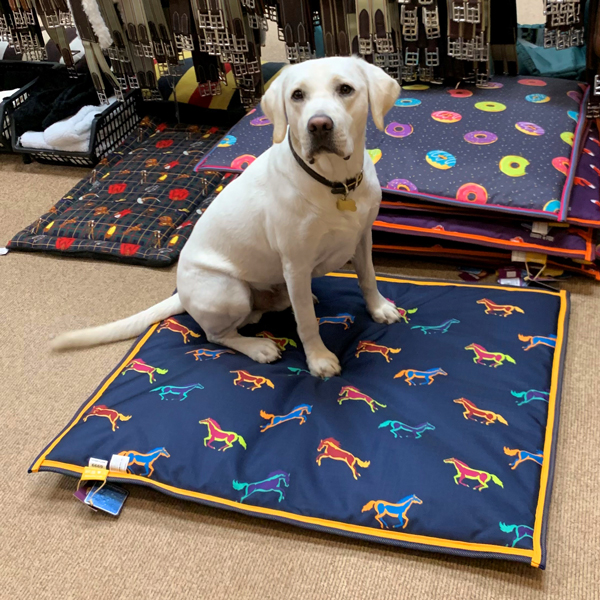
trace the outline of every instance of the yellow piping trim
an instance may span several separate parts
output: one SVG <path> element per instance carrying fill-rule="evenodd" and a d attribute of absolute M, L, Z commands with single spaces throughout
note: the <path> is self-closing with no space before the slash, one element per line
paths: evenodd
<path fill-rule="evenodd" d="M 383 530 L 379 531 L 370 527 L 359 526 L 307 516 L 245 504 L 201 493 L 181 489 L 137 475 L 111 472 L 113 477 L 134 481 L 142 482 L 180 495 L 195 498 L 241 510 L 248 513 L 280 517 L 285 519 L 324 527 L 333 528 L 353 533 L 421 544 L 472 551 L 485 552 L 524 556 L 529 558 L 532 554 L 531 550 L 511 548 L 486 544 L 470 543 L 431 537 Z M 83 467 L 55 461 L 45 461 L 43 466 L 57 468 L 82 473 Z"/>
<path fill-rule="evenodd" d="M 549 401 L 543 456 L 543 460 L 540 481 L 540 486 L 534 524 L 533 549 L 532 566 L 539 567 L 542 556 L 541 540 L 544 511 L 551 459 L 551 452 L 555 415 L 555 411 L 563 343 L 567 305 L 567 295 L 565 290 L 560 291 L 561 304 L 557 334 L 556 348 L 553 362 L 551 384 L 551 395 Z"/>
<path fill-rule="evenodd" d="M 56 446 L 71 429 L 76 425 L 79 420 L 85 413 L 102 395 L 119 374 L 127 363 L 134 358 L 137 353 L 156 329 L 160 323 L 155 323 L 149 330 L 140 340 L 120 365 L 106 381 L 98 391 L 82 409 L 70 425 L 59 435 L 39 458 L 30 470 L 33 472 L 38 472 L 40 467 L 44 462 L 45 458 Z"/>
<path fill-rule="evenodd" d="M 249 513 L 274 516 L 294 521 L 370 536 L 413 543 L 477 552 L 484 552 L 531 558 L 531 566 L 539 567 L 541 560 L 541 538 L 545 499 L 548 482 L 555 408 L 562 350 L 567 303 L 566 291 L 555 292 L 507 287 L 504 291 L 517 292 L 532 292 L 560 297 L 561 303 L 557 336 L 557 348 L 555 352 L 552 372 L 551 389 L 544 449 L 544 458 L 540 481 L 540 487 L 535 517 L 533 550 L 529 550 L 484 544 L 471 543 L 383 530 L 379 531 L 370 527 L 359 526 L 244 504 L 196 492 L 181 489 L 137 475 L 119 473 L 114 475 L 122 479 L 141 482 L 184 496 L 195 498 L 230 507 Z M 32 467 L 32 472 L 38 472 L 41 466 L 58 468 L 79 473 L 83 473 L 83 467 L 45 459 L 48 455 L 86 412 L 102 395 L 128 362 L 132 360 L 158 326 L 154 324 L 99 390 L 84 407 L 73 421 L 71 425 L 58 436 Z M 377 277 L 378 281 L 430 286 L 453 286 L 483 289 L 498 289 L 498 286 L 447 282 L 415 281 L 392 277 Z M 353 273 L 330 273 L 326 276 L 356 279 L 357 275 Z"/>

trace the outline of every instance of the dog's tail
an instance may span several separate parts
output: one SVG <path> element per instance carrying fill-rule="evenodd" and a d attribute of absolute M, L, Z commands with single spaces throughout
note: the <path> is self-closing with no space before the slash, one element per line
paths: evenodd
<path fill-rule="evenodd" d="M 176 314 L 185 312 L 177 293 L 167 299 L 137 314 L 115 322 L 95 327 L 64 333 L 51 340 L 51 349 L 58 350 L 86 347 L 109 343 L 124 340 L 138 336 L 151 325 Z"/>

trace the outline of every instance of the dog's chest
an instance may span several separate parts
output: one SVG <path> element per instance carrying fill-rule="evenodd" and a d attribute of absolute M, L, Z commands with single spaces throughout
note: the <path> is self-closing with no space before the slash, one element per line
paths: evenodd
<path fill-rule="evenodd" d="M 340 213 L 338 222 L 329 228 L 325 234 L 320 239 L 318 243 L 313 272 L 313 276 L 320 276 L 332 270 L 338 269 L 351 259 L 354 254 L 366 221 L 363 215 L 357 214 L 345 215 Z"/>

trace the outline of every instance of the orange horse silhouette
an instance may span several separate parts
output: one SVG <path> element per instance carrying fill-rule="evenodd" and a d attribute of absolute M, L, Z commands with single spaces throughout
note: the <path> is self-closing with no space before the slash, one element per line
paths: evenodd
<path fill-rule="evenodd" d="M 230 373 L 234 373 L 238 375 L 234 380 L 234 385 L 253 391 L 260 388 L 265 384 L 272 389 L 275 387 L 271 380 L 262 376 L 254 376 L 244 370 L 239 370 L 235 371 L 230 371 Z"/>
<path fill-rule="evenodd" d="M 180 333 L 183 338 L 184 344 L 188 344 L 188 335 L 196 338 L 200 338 L 201 334 L 196 333 L 191 330 L 187 327 L 183 325 L 173 318 L 168 318 L 162 322 L 156 331 L 158 333 L 164 330 L 168 330 L 174 332 Z"/>
<path fill-rule="evenodd" d="M 136 358 L 129 362 L 120 375 L 124 375 L 128 371 L 133 371 L 141 373 L 147 373 L 149 376 L 150 383 L 154 383 L 155 379 L 154 374 L 157 373 L 162 375 L 167 373 L 169 369 L 163 369 L 156 367 L 151 366 L 145 363 L 142 359 Z"/>
<path fill-rule="evenodd" d="M 552 348 L 556 348 L 556 336 L 552 335 L 546 336 L 526 336 L 518 333 L 518 337 L 520 341 L 528 343 L 528 345 L 522 348 L 526 351 L 530 350 L 530 349 L 540 345 L 544 345 Z"/>
<path fill-rule="evenodd" d="M 395 354 L 399 353 L 402 350 L 399 348 L 391 348 L 381 345 L 376 344 L 370 341 L 360 341 L 357 347 L 355 357 L 359 357 L 360 354 L 364 352 L 371 353 L 378 353 L 382 355 L 389 364 L 391 359 L 389 355 L 390 353 Z"/>
<path fill-rule="evenodd" d="M 521 463 L 530 460 L 536 463 L 541 466 L 543 463 L 543 450 L 538 450 L 535 452 L 531 452 L 523 450 L 517 449 L 511 449 L 507 447 L 504 447 L 504 453 L 509 456 L 518 456 L 510 465 L 512 470 L 516 469 Z"/>
<path fill-rule="evenodd" d="M 357 388 L 353 386 L 343 386 L 339 392 L 338 403 L 341 405 L 344 400 L 357 400 L 366 402 L 373 413 L 377 410 L 377 407 L 386 408 L 387 405 L 384 405 L 378 402 L 369 396 L 363 393 Z"/>
<path fill-rule="evenodd" d="M 210 360 L 214 360 L 219 358 L 224 354 L 235 354 L 234 350 L 226 349 L 212 350 L 203 348 L 199 348 L 192 351 L 186 352 L 186 354 L 192 354 L 196 361 Z"/>
<path fill-rule="evenodd" d="M 296 342 L 292 339 L 288 338 L 280 338 L 276 337 L 268 331 L 264 331 L 256 335 L 259 337 L 267 338 L 273 341 L 281 351 L 285 350 L 288 344 L 292 347 L 296 348 L 297 346 Z"/>
<path fill-rule="evenodd" d="M 485 425 L 490 425 L 497 421 L 505 425 L 508 425 L 507 421 L 499 414 L 494 412 L 480 409 L 472 402 L 465 398 L 454 399 L 454 403 L 462 404 L 465 409 L 463 415 L 465 419 L 480 422 L 482 422 L 477 420 L 482 418 Z"/>
<path fill-rule="evenodd" d="M 349 452 L 342 449 L 339 442 L 333 438 L 322 439 L 316 452 L 323 452 L 317 456 L 316 461 L 320 467 L 323 458 L 328 458 L 345 462 L 352 471 L 354 479 L 357 480 L 361 474 L 357 471 L 356 465 L 365 468 L 369 467 L 371 461 L 363 461 L 358 458 Z"/>
<path fill-rule="evenodd" d="M 132 473 L 131 466 L 136 465 L 143 467 L 146 471 L 142 475 L 150 478 L 154 471 L 153 463 L 162 456 L 169 458 L 170 455 L 164 447 L 156 448 L 148 453 L 142 453 L 135 451 L 123 451 L 118 454 L 121 456 L 128 456 L 128 472 Z"/>
<path fill-rule="evenodd" d="M 435 368 L 425 371 L 419 371 L 412 369 L 408 369 L 402 370 L 395 375 L 393 379 L 404 377 L 406 382 L 411 386 L 416 385 L 431 385 L 434 381 L 435 376 L 439 375 L 446 376 L 448 375 L 442 368 Z M 423 379 L 423 382 L 414 382 L 415 379 Z"/>
<path fill-rule="evenodd" d="M 517 306 L 511 305 L 499 305 L 488 299 L 484 298 L 477 301 L 477 304 L 481 304 L 485 306 L 485 314 L 496 314 L 499 316 L 506 317 L 510 316 L 514 312 L 524 314 L 523 310 Z"/>
<path fill-rule="evenodd" d="M 96 405 L 91 408 L 89 413 L 83 418 L 83 422 L 87 421 L 88 417 L 95 416 L 104 417 L 108 419 L 111 423 L 113 433 L 118 428 L 117 421 L 127 421 L 131 419 L 131 415 L 124 415 L 113 409 L 109 409 L 106 405 Z"/>

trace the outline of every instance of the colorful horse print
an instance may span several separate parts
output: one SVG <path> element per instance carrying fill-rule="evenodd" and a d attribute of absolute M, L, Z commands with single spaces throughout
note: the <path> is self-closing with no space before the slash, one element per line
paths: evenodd
<path fill-rule="evenodd" d="M 361 512 L 366 512 L 374 509 L 376 512 L 375 518 L 379 523 L 382 529 L 391 527 L 382 518 L 386 516 L 397 518 L 400 522 L 393 528 L 401 527 L 405 529 L 409 521 L 407 513 L 412 504 L 422 504 L 423 502 L 414 494 L 405 497 L 396 503 L 393 503 L 381 500 L 371 501 L 364 505 Z"/>
<path fill-rule="evenodd" d="M 434 381 L 434 377 L 438 375 L 447 376 L 446 372 L 440 368 L 435 368 L 425 371 L 419 371 L 412 369 L 403 370 L 397 373 L 394 377 L 395 378 L 405 377 L 405 382 L 411 386 L 416 385 L 431 385 Z M 416 383 L 412 381 L 415 379 L 424 379 L 423 383 Z"/>
<path fill-rule="evenodd" d="M 163 369 L 156 367 L 151 366 L 147 364 L 140 358 L 136 358 L 129 362 L 124 369 L 120 375 L 124 375 L 127 371 L 133 371 L 141 373 L 146 373 L 149 375 L 149 379 L 150 383 L 154 383 L 155 379 L 154 374 L 157 373 L 162 375 L 167 373 L 169 369 Z"/>
<path fill-rule="evenodd" d="M 150 390 L 152 392 L 159 392 L 161 400 L 166 400 L 165 396 L 169 395 L 173 395 L 179 398 L 180 401 L 187 399 L 188 394 L 195 389 L 204 389 L 204 386 L 198 383 L 180 387 L 178 386 L 163 386 Z"/>
<path fill-rule="evenodd" d="M 548 336 L 526 336 L 518 333 L 518 337 L 520 341 L 528 343 L 528 345 L 523 347 L 524 350 L 527 351 L 535 347 L 540 345 L 544 345 L 555 349 L 556 343 L 556 336 L 552 335 Z"/>
<path fill-rule="evenodd" d="M 323 458 L 328 458 L 345 462 L 352 472 L 354 478 L 356 481 L 361 474 L 357 470 L 357 465 L 363 468 L 369 467 L 371 461 L 363 461 L 358 458 L 349 452 L 342 449 L 339 442 L 333 438 L 322 439 L 316 452 L 323 452 L 317 456 L 316 461 L 320 467 Z"/>
<path fill-rule="evenodd" d="M 244 449 L 248 449 L 246 443 L 242 436 L 234 432 L 228 431 L 224 431 L 214 419 L 210 418 L 207 418 L 199 421 L 200 424 L 205 424 L 208 428 L 208 435 L 204 440 L 204 446 L 220 451 L 224 451 L 233 447 L 233 443 L 238 442 Z M 211 444 L 215 441 L 223 442 L 225 444 L 219 448 L 215 448 Z"/>
<path fill-rule="evenodd" d="M 533 540 L 533 528 L 523 525 L 516 525 L 514 524 L 508 525 L 500 521 L 499 526 L 502 532 L 507 533 L 513 533 L 514 531 L 515 536 L 513 541 L 511 545 L 513 547 L 522 540 L 528 537 Z"/>
<path fill-rule="evenodd" d="M 348 313 L 339 313 L 338 315 L 332 316 L 328 316 L 317 318 L 319 326 L 323 324 L 343 324 L 345 330 L 349 329 L 349 324 L 347 323 L 354 324 L 355 317 Z"/>
<path fill-rule="evenodd" d="M 462 483 L 464 479 L 472 479 L 477 481 L 480 483 L 471 489 L 481 491 L 489 487 L 488 484 L 490 480 L 496 484 L 503 488 L 503 483 L 496 475 L 483 471 L 470 468 L 470 467 L 463 462 L 455 458 L 444 459 L 444 463 L 452 464 L 455 466 L 457 473 L 454 478 L 455 484 L 470 487 L 466 483 Z"/>
<path fill-rule="evenodd" d="M 440 325 L 436 326 L 429 326 L 417 325 L 410 328 L 413 329 L 420 329 L 424 334 L 439 333 L 446 333 L 451 325 L 460 323 L 460 321 L 456 319 L 450 319 Z"/>
<path fill-rule="evenodd" d="M 389 355 L 390 353 L 395 354 L 399 353 L 402 350 L 399 348 L 390 348 L 386 346 L 376 344 L 370 341 L 361 341 L 358 343 L 357 350 L 355 356 L 358 358 L 360 354 L 364 352 L 371 353 L 378 353 L 382 355 L 389 364 L 391 359 Z"/>
<path fill-rule="evenodd" d="M 264 331 L 256 335 L 260 337 L 271 339 L 277 346 L 281 351 L 285 350 L 288 344 L 292 347 L 297 348 L 297 343 L 293 339 L 287 338 L 280 338 L 276 337 L 268 331 Z"/>
<path fill-rule="evenodd" d="M 378 402 L 369 396 L 363 393 L 357 388 L 353 386 L 343 386 L 339 392 L 338 403 L 340 406 L 344 400 L 354 400 L 363 401 L 367 403 L 373 413 L 377 410 L 377 407 L 386 408 L 387 406 Z"/>
<path fill-rule="evenodd" d="M 275 387 L 272 381 L 262 376 L 255 376 L 243 370 L 230 371 L 238 376 L 234 379 L 234 385 L 253 391 L 260 388 L 265 385 L 273 389 Z"/>
<path fill-rule="evenodd" d="M 402 431 L 407 436 L 411 436 L 416 439 L 420 439 L 424 432 L 428 430 L 435 430 L 435 427 L 431 424 L 427 422 L 414 427 L 410 426 L 398 421 L 388 420 L 380 424 L 378 428 L 390 427 L 390 431 L 394 436 L 396 438 L 403 437 Z"/>
<path fill-rule="evenodd" d="M 278 502 L 281 502 L 285 497 L 285 489 L 281 486 L 289 487 L 290 474 L 283 471 L 274 471 L 264 480 L 252 483 L 244 483 L 233 480 L 232 484 L 234 489 L 238 491 L 245 491 L 239 501 L 241 503 L 247 498 L 254 493 L 261 492 L 274 492 L 279 494 Z"/>
<path fill-rule="evenodd" d="M 145 471 L 143 475 L 149 478 L 151 477 L 154 471 L 154 463 L 159 457 L 163 456 L 169 459 L 170 455 L 164 447 L 159 447 L 145 454 L 135 451 L 123 451 L 118 454 L 121 456 L 128 456 L 128 472 L 133 473 L 130 467 L 133 465 L 138 465 L 144 467 Z"/>
<path fill-rule="evenodd" d="M 536 390 L 529 390 L 527 391 L 519 392 L 511 391 L 511 395 L 518 398 L 522 398 L 523 400 L 519 402 L 519 401 L 516 402 L 518 406 L 537 400 L 547 402 L 549 402 L 549 392 L 545 392 Z"/>
<path fill-rule="evenodd" d="M 465 398 L 454 399 L 453 403 L 462 404 L 465 409 L 463 413 L 464 419 L 471 420 L 482 423 L 486 425 L 490 425 L 497 421 L 502 424 L 508 425 L 507 421 L 499 414 L 492 411 L 489 411 L 478 408 L 473 402 Z M 481 421 L 478 419 L 484 419 Z"/>
<path fill-rule="evenodd" d="M 520 308 L 516 306 L 512 305 L 499 305 L 488 299 L 484 298 L 477 301 L 477 304 L 481 304 L 485 306 L 485 314 L 494 314 L 498 316 L 504 317 L 508 317 L 514 312 L 524 314 L 524 311 Z"/>
<path fill-rule="evenodd" d="M 271 428 L 294 419 L 300 419 L 300 426 L 306 422 L 306 416 L 310 415 L 312 410 L 312 406 L 306 404 L 302 404 L 295 407 L 287 415 L 276 415 L 268 413 L 262 410 L 260 412 L 260 416 L 264 419 L 270 420 L 269 424 L 260 426 L 260 431 L 263 432 Z"/>
<path fill-rule="evenodd" d="M 516 361 L 511 357 L 509 355 L 498 352 L 490 352 L 480 345 L 473 343 L 465 347 L 466 350 L 473 350 L 475 354 L 473 361 L 477 364 L 485 365 L 485 361 L 491 361 L 494 363 L 488 366 L 496 368 L 502 365 L 505 360 L 510 363 L 516 364 Z"/>
<path fill-rule="evenodd" d="M 518 457 L 510 464 L 512 470 L 514 470 L 523 462 L 530 460 L 536 463 L 541 466 L 543 463 L 543 451 L 539 450 L 535 453 L 533 453 L 523 450 L 515 449 L 511 449 L 507 447 L 504 447 L 504 453 L 509 456 L 514 456 Z"/>
<path fill-rule="evenodd" d="M 401 320 L 402 320 L 407 324 L 408 324 L 410 319 L 407 316 L 407 315 L 416 313 L 418 310 L 418 308 L 408 309 L 404 309 L 396 306 L 394 302 L 390 299 L 386 298 L 397 310 L 400 316 Z"/>
<path fill-rule="evenodd" d="M 158 333 L 164 330 L 167 330 L 181 334 L 183 338 L 184 344 L 188 344 L 188 336 L 191 336 L 195 338 L 200 338 L 201 334 L 196 333 L 191 330 L 187 327 L 183 325 L 173 318 L 168 318 L 162 322 L 155 332 Z"/>
<path fill-rule="evenodd" d="M 287 367 L 287 368 L 290 372 L 287 376 L 292 376 L 299 375 L 302 373 L 307 373 L 305 374 L 311 375 L 309 370 L 308 372 L 308 370 L 296 367 Z M 323 382 L 327 381 L 331 378 L 327 377 L 326 377 L 322 379 Z"/>
<path fill-rule="evenodd" d="M 310 371 L 309 371 L 305 369 L 294 367 L 287 367 L 290 372 L 291 370 L 291 373 L 287 376 L 299 375 L 302 373 L 306 373 L 310 375 Z"/>
<path fill-rule="evenodd" d="M 220 358 L 224 354 L 235 354 L 234 350 L 226 349 L 211 350 L 209 349 L 202 348 L 191 351 L 185 353 L 188 354 L 192 354 L 196 361 L 210 360 L 214 360 Z"/>
<path fill-rule="evenodd" d="M 118 428 L 117 421 L 127 421 L 131 419 L 131 415 L 124 415 L 113 409 L 109 409 L 106 405 L 96 405 L 91 408 L 90 412 L 83 418 L 83 422 L 87 421 L 88 417 L 94 416 L 105 417 L 110 421 L 112 428 L 113 433 Z"/>

